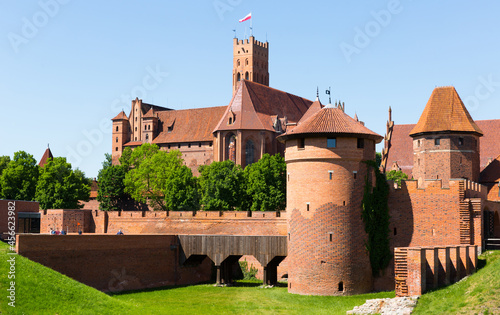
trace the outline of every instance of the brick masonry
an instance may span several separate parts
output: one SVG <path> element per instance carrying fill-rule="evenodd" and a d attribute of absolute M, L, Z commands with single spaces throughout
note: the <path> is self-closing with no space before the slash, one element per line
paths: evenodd
<path fill-rule="evenodd" d="M 408 247 L 402 248 L 395 248 L 395 254 L 402 258 L 396 260 L 395 266 L 396 280 L 396 296 L 410 296 L 421 295 L 427 291 L 433 289 L 456 282 L 468 275 L 474 273 L 477 268 L 478 257 L 477 252 L 478 248 L 474 245 L 459 245 L 455 246 Z"/>
<path fill-rule="evenodd" d="M 102 235 L 96 234 L 88 235 L 42 235 L 22 234 L 17 236 L 17 252 L 21 255 L 66 275 L 78 281 L 102 291 L 114 291 L 132 290 L 165 286 L 193 284 L 210 280 L 212 267 L 211 261 L 207 258 L 200 263 L 188 266 L 179 265 L 179 253 L 180 249 L 178 237 L 174 235 Z"/>

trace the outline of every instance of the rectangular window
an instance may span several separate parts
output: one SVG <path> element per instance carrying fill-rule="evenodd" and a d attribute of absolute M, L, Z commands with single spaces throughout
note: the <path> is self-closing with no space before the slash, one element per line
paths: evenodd
<path fill-rule="evenodd" d="M 310 203 L 306 203 L 306 208 L 308 212 L 310 209 Z"/>
<path fill-rule="evenodd" d="M 333 240 L 333 233 L 329 233 L 329 239 L 331 243 Z"/>
<path fill-rule="evenodd" d="M 358 138 L 357 141 L 357 148 L 364 148 L 364 139 L 362 138 Z"/>
<path fill-rule="evenodd" d="M 333 171 L 329 171 L 329 180 L 332 180 L 333 178 Z"/>
<path fill-rule="evenodd" d="M 458 141 L 458 145 L 461 146 L 464 144 L 464 138 L 459 138 Z"/>
<path fill-rule="evenodd" d="M 336 138 L 328 138 L 327 141 L 327 148 L 336 148 Z"/>
<path fill-rule="evenodd" d="M 299 138 L 298 141 L 298 145 L 297 143 L 298 149 L 304 149 L 305 147 L 305 139 L 303 138 Z"/>
<path fill-rule="evenodd" d="M 440 145 L 440 139 L 438 138 L 437 137 L 434 141 L 436 146 Z"/>
<path fill-rule="evenodd" d="M 355 171 L 353 171 L 353 178 L 356 179 L 357 177 L 357 172 Z"/>

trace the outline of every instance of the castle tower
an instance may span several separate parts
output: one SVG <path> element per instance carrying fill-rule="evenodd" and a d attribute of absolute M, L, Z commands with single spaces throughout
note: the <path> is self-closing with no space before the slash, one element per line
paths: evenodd
<path fill-rule="evenodd" d="M 409 134 L 413 139 L 414 166 L 413 171 L 413 178 L 418 180 L 443 179 L 443 186 L 448 187 L 449 179 L 458 178 L 465 178 L 476 182 L 479 180 L 480 166 L 479 151 L 480 143 L 479 139 L 483 134 L 471 117 L 454 87 L 439 87 L 434 89 L 430 98 L 417 124 Z"/>
<path fill-rule="evenodd" d="M 126 115 L 122 110 L 117 116 L 112 119 L 113 123 L 112 136 L 112 160 L 114 165 L 118 164 L 118 160 L 123 152 L 123 145 L 130 141 L 130 124 Z"/>
<path fill-rule="evenodd" d="M 151 143 L 154 138 L 156 135 L 157 128 L 158 124 L 158 118 L 156 113 L 155 113 L 153 108 L 149 108 L 151 109 L 143 116 L 142 123 L 142 127 L 141 127 L 143 135 L 143 142 L 147 142 Z"/>
<path fill-rule="evenodd" d="M 250 38 L 245 40 L 240 40 L 234 37 L 233 44 L 233 96 L 237 89 L 239 81 L 243 80 L 247 80 L 259 83 L 264 85 L 269 86 L 268 56 L 269 46 L 268 42 L 265 43 L 255 40 L 254 36 L 250 36 Z"/>
<path fill-rule="evenodd" d="M 307 295 L 345 295 L 369 292 L 372 288 L 372 273 L 368 255 L 365 248 L 366 235 L 361 217 L 361 204 L 366 176 L 374 180 L 363 161 L 375 159 L 375 144 L 381 141 L 383 137 L 373 132 L 357 121 L 345 114 L 341 107 L 335 107 L 330 104 L 323 108 L 314 105 L 320 101 L 318 99 L 310 108 L 317 108 L 316 112 L 278 138 L 286 145 L 285 159 L 287 166 L 288 255 L 289 263 L 288 292 Z"/>

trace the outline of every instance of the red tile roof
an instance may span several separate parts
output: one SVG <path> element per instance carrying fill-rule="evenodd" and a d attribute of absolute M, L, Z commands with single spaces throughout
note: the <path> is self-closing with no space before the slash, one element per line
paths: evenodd
<path fill-rule="evenodd" d="M 310 135 L 339 134 L 347 136 L 360 136 L 376 140 L 376 142 L 380 142 L 383 138 L 383 137 L 372 131 L 359 122 L 349 116 L 339 108 L 328 105 L 310 117 L 299 124 L 294 128 L 279 137 L 280 141 L 296 138 L 299 135 Z"/>
<path fill-rule="evenodd" d="M 264 130 L 275 131 L 273 126 L 276 119 L 286 117 L 289 122 L 298 122 L 312 103 L 311 101 L 261 84 L 249 81 L 243 80 L 240 84 L 238 89 L 231 101 L 225 112 L 220 119 L 213 131 L 224 130 Z M 234 122 L 229 124 L 229 117 L 234 117 Z"/>
<path fill-rule="evenodd" d="M 47 163 L 49 158 L 53 159 L 53 156 L 51 151 L 50 148 L 47 148 L 44 153 L 41 159 L 40 160 L 38 165 L 41 167 L 45 166 Z"/>
<path fill-rule="evenodd" d="M 127 120 L 128 118 L 124 112 L 123 109 L 117 116 L 112 119 L 113 121 L 116 120 Z"/>
<path fill-rule="evenodd" d="M 220 118 L 226 110 L 227 106 L 221 106 L 219 107 L 199 108 L 195 109 L 163 111 L 157 113 L 161 126 L 161 132 L 152 142 L 157 144 L 166 143 L 180 143 L 206 141 L 213 141 L 213 131 Z"/>
<path fill-rule="evenodd" d="M 480 175 L 480 182 L 485 183 L 496 183 L 500 182 L 500 155 L 484 168 Z"/>
<path fill-rule="evenodd" d="M 398 162 L 398 164 L 407 175 L 411 176 L 411 171 L 413 167 L 413 139 L 409 136 L 410 132 L 416 125 L 412 124 L 406 125 L 394 125 L 390 149 L 388 155 L 388 166 L 394 162 Z M 488 163 L 488 160 L 493 159 L 500 154 L 500 119 L 496 119 L 494 120 L 479 120 L 475 122 L 480 130 L 484 131 L 484 135 L 480 140 L 480 167 L 482 171 Z"/>
<path fill-rule="evenodd" d="M 415 136 L 420 134 L 440 132 L 467 132 L 482 135 L 483 133 L 473 120 L 470 115 L 454 87 L 439 87 L 434 89 L 428 102 L 418 122 L 409 134 Z"/>
<path fill-rule="evenodd" d="M 314 101 L 306 112 L 302 117 L 299 122 L 300 123 L 306 120 L 321 110 L 324 106 L 323 106 L 318 98 Z"/>
<path fill-rule="evenodd" d="M 126 146 L 140 146 L 144 143 L 140 141 L 135 141 L 133 142 L 129 142 L 123 145 Z"/>

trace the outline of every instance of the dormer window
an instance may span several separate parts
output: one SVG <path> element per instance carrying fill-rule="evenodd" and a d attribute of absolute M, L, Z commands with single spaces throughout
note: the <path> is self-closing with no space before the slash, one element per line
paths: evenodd
<path fill-rule="evenodd" d="M 229 125 L 232 125 L 233 121 L 233 118 L 231 117 L 229 117 Z"/>

